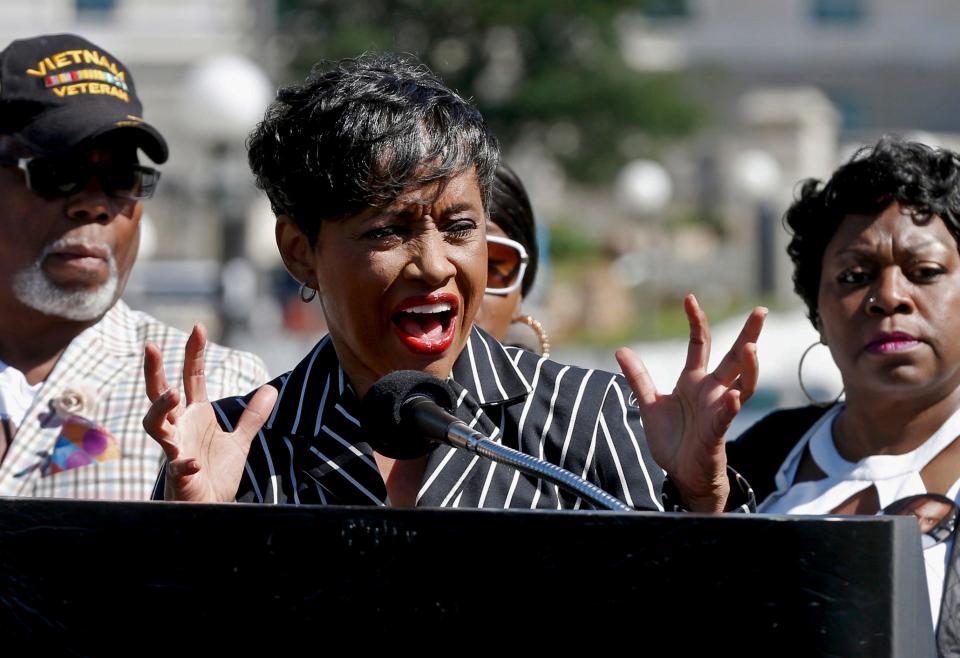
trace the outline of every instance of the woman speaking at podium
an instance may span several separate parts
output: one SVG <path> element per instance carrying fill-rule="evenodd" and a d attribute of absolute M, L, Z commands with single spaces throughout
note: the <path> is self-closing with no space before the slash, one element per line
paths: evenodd
<path fill-rule="evenodd" d="M 706 371 L 711 343 L 706 318 L 691 295 L 684 303 L 691 327 L 687 363 L 672 394 L 659 395 L 639 359 L 626 349 L 617 354 L 626 376 L 562 365 L 534 353 L 503 346 L 473 324 L 488 279 L 485 226 L 491 184 L 499 158 L 498 145 L 480 114 L 412 56 L 366 55 L 315 71 L 303 84 L 281 89 L 248 141 L 250 164 L 277 217 L 276 240 L 286 268 L 302 284 L 301 300 L 321 304 L 330 330 L 294 369 L 247 396 L 208 402 L 201 371 L 204 331 L 196 328 L 186 351 L 183 393 L 166 385 L 157 351 L 147 348 L 144 371 L 154 404 L 143 423 L 169 458 L 155 494 L 170 500 L 557 509 L 584 507 L 583 500 L 512 469 L 443 445 L 408 459 L 392 459 L 371 447 L 380 438 L 368 435 L 360 402 L 378 380 L 396 370 L 418 370 L 446 381 L 456 396 L 455 416 L 498 442 L 568 469 L 637 509 L 680 509 L 714 512 L 748 507 L 753 496 L 726 464 L 724 433 L 743 401 L 753 393 L 757 377 L 756 340 L 763 324 L 764 308 L 751 312 L 738 339 L 714 371 Z"/>

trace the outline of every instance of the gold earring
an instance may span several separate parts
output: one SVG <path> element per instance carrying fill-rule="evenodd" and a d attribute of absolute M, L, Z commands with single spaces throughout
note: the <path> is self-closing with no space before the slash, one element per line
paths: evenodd
<path fill-rule="evenodd" d="M 512 318 L 511 323 L 519 323 L 524 324 L 529 327 L 537 336 L 539 343 L 539 353 L 545 357 L 549 357 L 550 345 L 549 338 L 541 323 L 530 315 L 517 315 Z"/>

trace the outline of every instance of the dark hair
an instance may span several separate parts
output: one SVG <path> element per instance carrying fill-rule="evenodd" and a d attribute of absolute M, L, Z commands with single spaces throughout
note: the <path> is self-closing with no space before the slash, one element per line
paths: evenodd
<path fill-rule="evenodd" d="M 824 251 L 844 217 L 851 214 L 875 215 L 895 202 L 912 211 L 914 222 L 927 223 L 933 215 L 940 216 L 951 233 L 960 243 L 960 156 L 948 150 L 932 148 L 924 144 L 885 135 L 875 146 L 862 148 L 848 162 L 837 169 L 826 184 L 816 179 L 802 181 L 799 196 L 784 215 L 784 221 L 793 235 L 787 249 L 795 268 L 793 278 L 795 290 L 806 304 L 811 322 L 819 329 L 817 302 Z"/>
<path fill-rule="evenodd" d="M 489 208 L 490 220 L 502 229 L 509 238 L 521 243 L 527 251 L 529 258 L 521 289 L 521 295 L 525 297 L 532 286 L 535 279 L 538 263 L 538 247 L 534 215 L 526 190 L 516 173 L 505 164 L 501 162 L 496 170 L 491 193 Z"/>
<path fill-rule="evenodd" d="M 367 54 L 333 63 L 320 63 L 302 84 L 282 88 L 247 141 L 249 163 L 260 187 L 266 192 L 275 213 L 289 215 L 313 243 L 322 220 L 349 217 L 368 207 L 383 207 L 398 197 L 405 189 L 448 179 L 474 166 L 485 205 L 488 201 L 490 184 L 499 158 L 498 144 L 479 112 L 453 91 L 412 55 Z"/>

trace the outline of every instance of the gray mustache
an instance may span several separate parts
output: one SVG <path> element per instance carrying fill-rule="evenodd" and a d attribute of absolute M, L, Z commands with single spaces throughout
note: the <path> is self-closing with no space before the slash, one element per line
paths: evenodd
<path fill-rule="evenodd" d="M 100 249 L 108 252 L 108 258 L 112 263 L 114 256 L 113 249 L 109 244 L 96 240 L 80 237 L 64 237 L 56 240 L 44 246 L 39 257 L 38 262 L 45 260 L 52 252 L 69 247 L 81 247 L 91 249 Z"/>

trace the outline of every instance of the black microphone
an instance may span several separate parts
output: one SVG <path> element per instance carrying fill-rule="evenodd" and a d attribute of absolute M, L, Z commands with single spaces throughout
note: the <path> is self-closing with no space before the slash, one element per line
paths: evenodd
<path fill-rule="evenodd" d="M 437 443 L 445 443 L 448 425 L 459 420 L 447 411 L 454 408 L 455 402 L 452 392 L 442 381 L 421 371 L 406 370 L 392 372 L 378 380 L 368 391 L 362 401 L 363 428 L 367 431 L 369 444 L 380 454 L 395 459 L 410 459 L 419 457 L 431 451 Z"/>
<path fill-rule="evenodd" d="M 524 473 L 546 480 L 590 502 L 598 508 L 620 511 L 635 511 L 631 507 L 584 479 L 555 465 L 492 441 L 480 432 L 471 428 L 451 413 L 456 403 L 450 388 L 442 381 L 424 372 L 407 370 L 388 374 L 373 385 L 362 400 L 363 425 L 371 445 L 379 453 L 395 459 L 408 459 L 421 456 L 429 452 L 435 443 L 441 443 L 465 450 L 513 467 Z"/>

